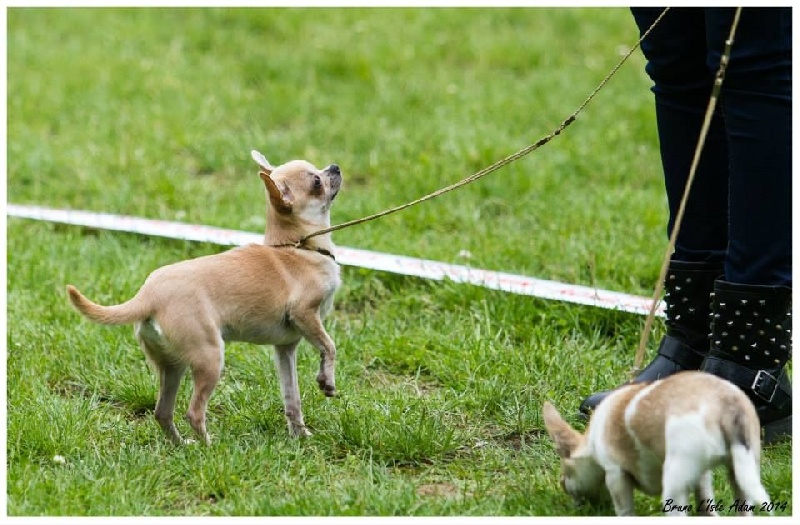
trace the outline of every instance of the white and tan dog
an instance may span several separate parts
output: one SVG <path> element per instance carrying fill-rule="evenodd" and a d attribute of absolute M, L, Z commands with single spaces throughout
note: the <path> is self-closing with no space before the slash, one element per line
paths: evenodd
<path fill-rule="evenodd" d="M 72 286 L 67 286 L 69 298 L 76 309 L 93 321 L 104 324 L 134 324 L 135 335 L 160 382 L 154 417 L 172 441 L 183 443 L 173 419 L 175 402 L 180 382 L 187 368 L 192 372 L 194 388 L 186 418 L 197 435 L 206 444 L 211 442 L 206 427 L 206 405 L 223 371 L 225 341 L 238 341 L 273 345 L 289 433 L 294 436 L 310 435 L 303 420 L 296 368 L 296 346 L 304 337 L 320 352 L 321 359 L 317 382 L 326 396 L 335 396 L 334 370 L 336 349 L 322 322 L 332 306 L 333 296 L 340 283 L 339 268 L 333 257 L 333 245 L 328 234 L 313 237 L 300 247 L 292 246 L 305 235 L 330 226 L 330 206 L 341 188 L 342 177 L 338 166 L 333 164 L 321 170 L 305 161 L 295 160 L 274 168 L 260 153 L 253 151 L 252 155 L 261 168 L 259 174 L 265 184 L 268 197 L 266 234 L 263 245 L 252 244 L 215 255 L 202 257 L 165 266 L 152 272 L 134 297 L 121 305 L 103 306 L 93 303 Z"/>
<path fill-rule="evenodd" d="M 760 480 L 760 425 L 753 404 L 742 391 L 729 382 L 706 373 L 686 371 L 651 383 L 630 384 L 617 389 L 598 405 L 583 435 L 565 422 L 552 404 L 545 402 L 543 412 L 545 425 L 561 459 L 561 485 L 576 500 L 607 501 L 610 495 L 617 515 L 633 515 L 633 489 L 637 488 L 650 495 L 661 495 L 664 513 L 684 515 L 693 510 L 701 514 L 714 514 L 719 505 L 714 499 L 711 470 L 719 464 L 726 465 L 735 497 L 742 505 L 735 508 L 742 514 L 769 500 Z M 689 498 L 693 491 L 697 507 L 690 506 Z"/>

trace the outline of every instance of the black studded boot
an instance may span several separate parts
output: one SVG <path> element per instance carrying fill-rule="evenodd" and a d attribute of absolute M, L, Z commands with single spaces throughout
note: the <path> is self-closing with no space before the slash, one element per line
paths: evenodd
<path fill-rule="evenodd" d="M 656 357 L 630 382 L 635 383 L 657 380 L 682 370 L 698 370 L 708 351 L 709 345 L 708 333 L 710 309 L 710 295 L 714 287 L 714 283 L 724 272 L 723 263 L 698 263 L 671 261 L 664 283 L 667 333 L 661 341 Z M 580 405 L 580 413 L 585 416 L 589 416 L 595 408 L 612 390 L 591 394 Z"/>
<path fill-rule="evenodd" d="M 701 370 L 729 380 L 747 393 L 755 405 L 764 431 L 763 443 L 771 443 L 791 438 L 792 404 L 791 385 L 784 366 L 791 357 L 791 288 L 780 286 L 741 285 L 717 280 L 712 298 L 712 328 L 710 352 L 701 365 Z"/>

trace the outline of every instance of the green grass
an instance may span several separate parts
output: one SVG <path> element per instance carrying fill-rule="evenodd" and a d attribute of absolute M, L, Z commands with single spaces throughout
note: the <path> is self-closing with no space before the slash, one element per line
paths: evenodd
<path fill-rule="evenodd" d="M 298 363 L 305 420 L 315 435 L 301 442 L 288 439 L 270 349 L 235 343 L 226 349 L 226 372 L 208 407 L 212 447 L 171 447 L 152 418 L 157 387 L 128 328 L 99 327 L 79 318 L 67 305 L 63 286 L 71 282 L 100 302 L 122 301 L 132 295 L 150 271 L 169 262 L 219 251 L 221 247 L 8 219 L 7 456 L 9 515 L 594 515 L 611 509 L 575 508 L 558 486 L 557 457 L 541 425 L 541 403 L 550 398 L 572 419 L 583 396 L 623 381 L 630 367 L 644 320 L 633 315 L 522 297 L 449 282 L 432 282 L 347 267 L 328 327 L 338 347 L 337 399 L 325 399 L 314 384 L 318 357 L 303 342 Z M 8 201 L 180 220 L 258 232 L 264 228 L 264 196 L 248 150 L 258 148 L 275 164 L 294 158 L 342 165 L 346 185 L 333 210 L 333 222 L 349 220 L 411 200 L 461 178 L 541 138 L 578 106 L 637 36 L 630 14 L 622 9 L 12 9 L 8 11 Z M 637 53 L 568 131 L 534 154 L 464 189 L 379 221 L 335 233 L 337 244 L 428 258 L 649 295 L 663 255 L 665 208 L 649 83 Z M 762 474 L 774 501 L 791 501 L 791 445 L 765 448 Z M 657 499 L 638 496 L 638 513 L 659 515 Z M 732 501 L 728 485 L 718 476 L 717 498 Z M 184 412 L 191 384 L 183 383 L 177 412 Z M 663 330 L 658 325 L 649 353 Z"/>

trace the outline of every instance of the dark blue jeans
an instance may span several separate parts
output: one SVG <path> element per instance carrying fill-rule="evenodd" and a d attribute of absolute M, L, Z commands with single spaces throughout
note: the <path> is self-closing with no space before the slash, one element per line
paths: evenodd
<path fill-rule="evenodd" d="M 743 8 L 720 97 L 694 181 L 672 260 L 695 262 L 725 262 L 725 280 L 736 283 L 791 286 L 791 185 L 791 8 Z M 715 75 L 734 16 L 733 8 L 672 8 L 641 46 L 647 62 L 646 71 L 654 83 L 657 124 L 670 216 L 668 227 L 671 231 L 684 189 Z M 649 27 L 664 8 L 631 8 L 641 34 Z"/>

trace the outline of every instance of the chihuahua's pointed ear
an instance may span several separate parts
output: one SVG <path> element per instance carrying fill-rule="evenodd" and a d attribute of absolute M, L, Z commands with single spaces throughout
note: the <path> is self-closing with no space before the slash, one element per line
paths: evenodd
<path fill-rule="evenodd" d="M 267 159 L 261 153 L 256 150 L 251 150 L 251 156 L 253 159 L 261 168 L 264 171 L 269 175 L 275 169 Z"/>
<path fill-rule="evenodd" d="M 582 435 L 571 427 L 561 416 L 555 407 L 550 402 L 545 401 L 543 408 L 543 417 L 545 426 L 548 433 L 553 440 L 559 457 L 564 458 L 570 458 L 580 444 L 582 440 Z"/>
<path fill-rule="evenodd" d="M 259 175 L 265 184 L 269 197 L 271 205 L 281 214 L 286 214 L 291 213 L 294 199 L 290 189 L 284 184 L 282 184 L 282 189 L 275 183 L 266 171 L 262 170 Z"/>

